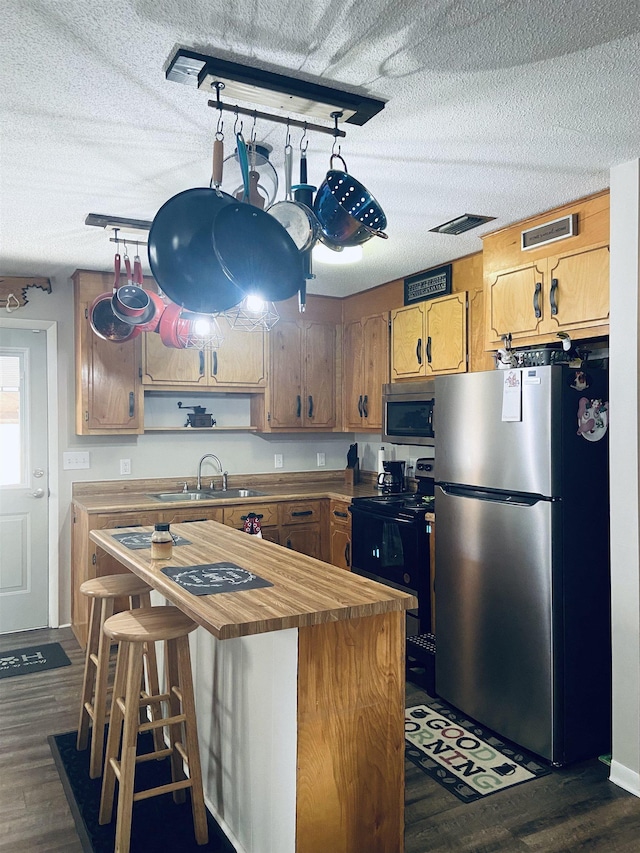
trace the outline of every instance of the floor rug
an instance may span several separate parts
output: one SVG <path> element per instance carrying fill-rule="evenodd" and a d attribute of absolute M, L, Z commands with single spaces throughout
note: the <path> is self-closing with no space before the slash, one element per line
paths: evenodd
<path fill-rule="evenodd" d="M 70 660 L 59 643 L 51 643 L 41 645 L 10 650 L 0 653 L 0 678 L 8 678 L 14 676 L 49 670 L 65 666 L 72 665 Z"/>
<path fill-rule="evenodd" d="M 542 763 L 536 757 L 517 746 L 503 740 L 488 730 L 467 719 L 444 702 L 434 700 L 428 705 L 419 705 L 405 710 L 405 756 L 464 802 L 468 803 L 513 786 L 550 774 L 551 767 Z"/>
<path fill-rule="evenodd" d="M 175 804 L 170 793 L 151 798 L 134 803 L 130 853 L 234 853 L 234 849 L 212 816 L 208 812 L 209 843 L 199 847 L 195 840 L 188 790 L 186 803 Z M 115 807 L 117 803 L 117 785 L 112 823 L 103 826 L 99 825 L 98 818 L 102 779 L 89 779 L 89 748 L 80 752 L 76 750 L 76 731 L 63 734 L 49 736 L 48 740 L 72 813 L 78 834 L 85 853 L 113 853 L 115 838 Z M 170 759 L 166 760 L 141 762 L 136 769 L 136 790 L 171 782 Z M 140 734 L 138 752 L 152 751 L 153 743 L 149 733 Z"/>

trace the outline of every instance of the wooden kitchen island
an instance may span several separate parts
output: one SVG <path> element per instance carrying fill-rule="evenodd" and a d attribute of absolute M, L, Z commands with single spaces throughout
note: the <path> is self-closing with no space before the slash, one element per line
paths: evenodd
<path fill-rule="evenodd" d="M 211 812 L 240 853 L 399 853 L 403 850 L 404 768 L 404 678 L 405 610 L 417 606 L 414 597 L 213 521 L 172 525 L 172 531 L 191 543 L 175 547 L 168 561 L 151 561 L 149 549 L 131 550 L 114 538 L 127 530 L 92 530 L 91 539 L 155 589 L 155 603 L 171 602 L 202 626 L 191 635 L 196 701 L 206 800 Z M 198 596 L 184 589 L 160 571 L 165 566 L 189 567 L 220 562 L 234 564 L 272 583 L 271 587 Z"/>

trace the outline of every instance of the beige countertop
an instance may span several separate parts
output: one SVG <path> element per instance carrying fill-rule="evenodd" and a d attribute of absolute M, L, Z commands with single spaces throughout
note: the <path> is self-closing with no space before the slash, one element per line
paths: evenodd
<path fill-rule="evenodd" d="M 275 477 L 273 483 L 266 476 L 256 477 L 237 475 L 229 478 L 229 488 L 249 488 L 261 491 L 264 495 L 256 497 L 226 497 L 224 492 L 219 489 L 219 478 L 215 478 L 218 497 L 195 501 L 161 501 L 149 496 L 154 493 L 180 491 L 177 478 L 167 480 L 128 482 L 125 489 L 124 484 L 113 481 L 91 484 L 94 492 L 74 491 L 73 501 L 79 507 L 90 513 L 142 510 L 155 510 L 195 505 L 210 506 L 276 502 L 326 498 L 350 502 L 352 498 L 378 494 L 374 482 L 366 482 L 353 486 L 345 485 L 343 479 L 337 477 L 318 480 L 300 478 L 286 483 L 278 482 Z M 194 483 L 188 482 L 191 489 Z"/>
<path fill-rule="evenodd" d="M 92 540 L 149 584 L 217 638 L 223 639 L 365 617 L 414 608 L 418 604 L 414 596 L 369 580 L 318 560 L 212 521 L 172 525 L 172 532 L 189 541 L 188 545 L 175 546 L 169 560 L 151 560 L 149 549 L 130 549 L 112 537 L 125 530 L 93 530 L 90 534 Z M 197 596 L 183 588 L 161 571 L 166 566 L 190 567 L 218 562 L 230 562 L 272 583 L 270 587 Z M 151 532 L 152 527 L 142 529 Z"/>

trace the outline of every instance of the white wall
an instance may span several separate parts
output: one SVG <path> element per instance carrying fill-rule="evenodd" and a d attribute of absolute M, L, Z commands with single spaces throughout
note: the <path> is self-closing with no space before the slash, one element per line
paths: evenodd
<path fill-rule="evenodd" d="M 640 797 L 640 626 L 639 469 L 639 398 L 640 316 L 638 295 L 640 283 L 640 161 L 636 160 L 611 169 L 611 245 L 610 404 L 612 415 L 610 425 L 611 504 L 610 511 L 612 593 L 613 705 L 613 740 L 611 780 Z"/>
<path fill-rule="evenodd" d="M 346 453 L 354 436 L 346 434 L 330 434 L 262 436 L 240 432 L 219 433 L 214 436 L 209 433 L 147 433 L 142 435 L 102 436 L 76 436 L 75 431 L 75 389 L 73 288 L 70 280 L 53 281 L 51 295 L 33 287 L 27 291 L 28 304 L 10 316 L 18 319 L 55 320 L 58 325 L 58 385 L 59 431 L 58 451 L 59 481 L 58 485 L 60 546 L 59 551 L 60 581 L 59 586 L 60 624 L 70 622 L 70 551 L 71 521 L 70 506 L 72 483 L 77 481 L 122 480 L 155 477 L 176 477 L 176 482 L 195 479 L 198 460 L 204 453 L 212 452 L 219 456 L 229 474 L 249 474 L 274 472 L 274 454 L 283 454 L 283 471 L 343 470 L 346 465 Z M 66 471 L 62 469 L 62 455 L 64 450 L 87 449 L 90 453 L 91 469 Z M 121 477 L 119 461 L 122 457 L 131 460 L 131 476 Z M 175 396 L 187 405 L 199 403 L 197 394 Z M 317 451 L 325 452 L 325 467 L 320 469 L 316 465 Z M 215 408 L 207 404 L 210 412 Z"/>

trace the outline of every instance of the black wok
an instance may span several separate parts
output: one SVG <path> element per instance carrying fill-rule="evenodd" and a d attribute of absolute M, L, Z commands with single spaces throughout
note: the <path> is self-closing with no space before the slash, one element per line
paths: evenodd
<path fill-rule="evenodd" d="M 148 246 L 149 261 L 153 275 L 164 293 L 175 303 L 197 313 L 214 313 L 224 311 L 240 302 L 245 296 L 244 291 L 226 275 L 221 266 L 212 243 L 212 227 L 217 214 L 226 207 L 235 203 L 235 199 L 220 190 L 219 188 L 195 188 L 184 191 L 169 199 L 156 214 L 149 233 Z"/>
<path fill-rule="evenodd" d="M 294 295 L 304 283 L 304 273 L 302 257 L 295 243 L 281 224 L 268 213 L 246 202 L 222 206 L 215 217 L 211 231 L 216 254 L 221 267 L 229 278 L 243 291 L 260 294 L 266 301 L 278 301 L 287 299 Z M 249 198 L 249 179 L 246 147 L 242 135 L 237 134 L 238 151 L 244 182 L 245 198 Z"/>

